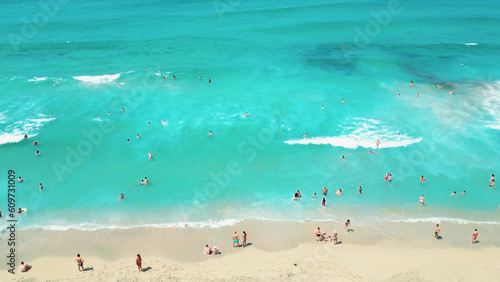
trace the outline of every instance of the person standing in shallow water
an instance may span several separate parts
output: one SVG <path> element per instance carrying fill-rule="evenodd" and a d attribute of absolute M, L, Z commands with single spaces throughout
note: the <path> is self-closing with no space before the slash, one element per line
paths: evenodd
<path fill-rule="evenodd" d="M 435 233 L 435 238 L 438 238 L 439 236 L 440 231 L 440 227 L 439 224 L 436 224 Z"/>

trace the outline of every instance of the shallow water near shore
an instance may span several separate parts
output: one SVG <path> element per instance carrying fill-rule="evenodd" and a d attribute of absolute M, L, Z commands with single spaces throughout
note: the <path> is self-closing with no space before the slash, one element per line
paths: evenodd
<path fill-rule="evenodd" d="M 230 225 L 248 218 L 282 221 L 328 220 L 341 221 L 353 215 L 361 222 L 422 221 L 444 218 L 463 221 L 500 223 L 500 191 L 487 185 L 491 175 L 500 169 L 500 83 L 498 62 L 500 57 L 497 35 L 499 5 L 496 1 L 465 2 L 452 8 L 425 0 L 416 6 L 401 2 L 401 12 L 392 14 L 390 22 L 364 45 L 356 45 L 356 28 L 363 30 L 374 18 L 372 13 L 387 10 L 386 1 L 350 3 L 335 1 L 241 2 L 221 16 L 210 1 L 145 3 L 131 1 L 65 4 L 34 37 L 13 47 L 8 34 L 22 34 L 22 17 L 30 17 L 41 9 L 31 0 L 18 5 L 1 3 L 6 16 L 0 39 L 0 57 L 6 66 L 0 70 L 0 168 L 6 176 L 9 168 L 26 181 L 16 184 L 16 206 L 29 208 L 27 214 L 19 216 L 20 228 L 75 229 L 127 228 L 144 225 L 166 227 Z M 321 187 L 329 187 L 326 208 L 321 207 Z M 0 209 L 7 213 L 6 193 L 0 195 Z M 382 180 L 388 171 L 394 175 L 391 183 Z M 303 195 L 297 202 L 291 198 L 298 189 Z M 418 197 L 425 194 L 425 207 L 419 207 Z M 421 174 L 427 178 L 425 185 L 418 182 Z M 125 194 L 124 201 L 116 201 L 120 192 Z M 151 184 L 139 185 L 146 176 Z M 334 195 L 340 187 L 344 195 Z M 374 141 L 381 140 L 378 150 Z"/>

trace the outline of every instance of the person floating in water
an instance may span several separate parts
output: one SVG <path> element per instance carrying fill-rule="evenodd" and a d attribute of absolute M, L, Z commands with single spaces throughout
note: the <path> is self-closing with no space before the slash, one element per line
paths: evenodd
<path fill-rule="evenodd" d="M 208 78 L 208 83 L 211 83 L 211 78 Z"/>
<path fill-rule="evenodd" d="M 307 134 L 304 134 L 304 138 L 307 138 Z"/>
<path fill-rule="evenodd" d="M 328 192 L 328 190 L 326 186 L 322 188 L 322 191 L 323 195 L 327 196 Z"/>
<path fill-rule="evenodd" d="M 456 196 L 456 192 L 457 193 L 455 190 L 454 192 L 449 195 L 452 196 Z"/>
<path fill-rule="evenodd" d="M 118 198 L 117 201 L 124 200 L 125 195 L 122 193 L 121 193 Z"/>
<path fill-rule="evenodd" d="M 421 184 L 425 183 L 426 180 L 422 174 L 420 178 L 420 182 Z"/>
<path fill-rule="evenodd" d="M 209 131 L 209 135 L 212 136 L 213 135 L 213 131 Z"/>
<path fill-rule="evenodd" d="M 337 195 L 341 196 L 342 194 L 342 190 L 340 189 L 339 188 L 336 192 Z"/>
<path fill-rule="evenodd" d="M 149 152 L 148 154 L 148 158 L 151 159 L 153 158 L 153 156 L 152 152 Z"/>
<path fill-rule="evenodd" d="M 412 82 L 411 80 L 409 86 L 414 86 L 413 80 Z"/>
<path fill-rule="evenodd" d="M 43 186 L 41 182 L 39 185 L 39 188 L 42 192 L 43 190 Z"/>

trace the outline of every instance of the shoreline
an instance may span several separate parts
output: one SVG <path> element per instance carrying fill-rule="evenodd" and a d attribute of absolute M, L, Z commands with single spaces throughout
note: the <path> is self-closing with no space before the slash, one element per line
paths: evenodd
<path fill-rule="evenodd" d="M 379 228 L 357 226 L 353 220 L 350 233 L 346 234 L 341 223 L 309 221 L 304 223 L 272 222 L 253 220 L 245 220 L 235 225 L 218 228 L 143 228 L 88 231 L 70 230 L 66 231 L 20 230 L 17 234 L 17 269 L 21 259 L 33 265 L 33 269 L 26 273 L 11 274 L 4 270 L 0 276 L 1 281 L 22 281 L 29 278 L 33 281 L 80 280 L 168 280 L 244 280 L 261 281 L 273 279 L 299 281 L 310 278 L 328 281 L 331 276 L 336 280 L 412 280 L 475 279 L 494 280 L 500 273 L 500 266 L 496 263 L 500 257 L 500 226 L 487 224 L 459 224 L 446 222 L 440 223 L 442 239 L 437 241 L 433 235 L 435 223 L 389 223 Z M 329 237 L 336 228 L 340 244 L 335 245 L 329 242 L 317 242 L 314 232 L 318 225 Z M 231 236 L 236 230 L 240 236 L 243 230 L 247 232 L 249 246 L 232 248 Z M 93 269 L 78 273 L 74 258 L 79 252 L 85 260 L 85 267 Z M 207 256 L 202 253 L 205 244 L 218 247 L 222 255 Z M 139 252 L 144 260 L 143 268 L 151 267 L 148 271 L 139 273 L 133 261 Z M 479 230 L 479 243 L 471 246 L 470 241 L 474 227 Z M 430 274 L 426 268 L 440 269 Z M 4 233 L 0 239 L 6 247 Z M 449 270 L 454 272 L 444 274 L 441 270 Z"/>

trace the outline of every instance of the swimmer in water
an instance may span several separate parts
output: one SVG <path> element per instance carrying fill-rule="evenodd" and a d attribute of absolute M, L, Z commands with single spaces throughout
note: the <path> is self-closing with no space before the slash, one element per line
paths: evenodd
<path fill-rule="evenodd" d="M 462 66 L 465 64 L 461 63 L 459 64 Z"/>
<path fill-rule="evenodd" d="M 148 154 L 148 158 L 151 159 L 153 158 L 153 156 L 152 152 L 149 152 Z"/>
<path fill-rule="evenodd" d="M 163 79 L 166 80 L 166 76 L 164 76 Z"/>
<path fill-rule="evenodd" d="M 451 91 L 450 90 L 449 95 L 453 95 L 453 91 Z"/>
<path fill-rule="evenodd" d="M 131 140 L 127 139 L 127 143 L 131 142 L 129 141 Z"/>
<path fill-rule="evenodd" d="M 374 154 L 376 153 L 370 150 L 368 153 L 370 154 Z"/>
<path fill-rule="evenodd" d="M 297 191 L 294 195 L 293 199 L 296 201 L 298 200 L 298 196 Z"/>
<path fill-rule="evenodd" d="M 121 193 L 118 198 L 117 201 L 124 200 L 125 195 L 122 193 Z"/>
<path fill-rule="evenodd" d="M 413 80 L 412 82 L 411 80 L 409 86 L 414 86 Z"/>
<path fill-rule="evenodd" d="M 145 184 L 149 184 L 149 179 L 146 177 L 145 176 L 144 183 Z"/>
<path fill-rule="evenodd" d="M 175 75 L 172 75 L 172 79 L 176 79 Z"/>
<path fill-rule="evenodd" d="M 301 197 L 301 193 L 298 189 L 297 192 L 298 197 Z"/>
<path fill-rule="evenodd" d="M 152 124 L 150 123 L 152 122 L 148 121 L 148 125 Z"/>
<path fill-rule="evenodd" d="M 37 146 L 38 144 L 37 140 L 36 142 L 35 140 L 33 143 L 34 146 Z"/>
<path fill-rule="evenodd" d="M 495 178 L 494 174 L 492 174 L 490 180 L 489 186 L 492 187 L 494 186 Z"/>
<path fill-rule="evenodd" d="M 248 117 L 249 115 L 249 113 L 247 111 L 245 114 L 245 117 Z"/>
<path fill-rule="evenodd" d="M 18 180 L 18 182 L 21 183 L 24 181 L 19 175 Z"/>
<path fill-rule="evenodd" d="M 323 195 L 327 196 L 328 192 L 328 190 L 326 186 L 322 188 L 322 191 Z"/>
<path fill-rule="evenodd" d="M 440 88 L 440 90 L 443 86 L 439 84 L 438 83 L 437 88 Z"/>
<path fill-rule="evenodd" d="M 465 190 L 460 194 L 465 195 L 466 191 Z"/>
<path fill-rule="evenodd" d="M 304 134 L 304 138 L 307 138 L 307 134 Z"/>
<path fill-rule="evenodd" d="M 43 186 L 41 182 L 39 185 L 39 188 L 42 192 L 43 190 Z"/>
<path fill-rule="evenodd" d="M 401 94 L 399 93 L 397 97 L 400 98 L 401 98 Z"/>
<path fill-rule="evenodd" d="M 342 194 L 342 190 L 340 189 L 339 188 L 336 192 L 337 195 L 341 196 Z"/>
<path fill-rule="evenodd" d="M 423 194 L 422 194 L 419 199 L 420 205 L 424 205 L 424 199 L 425 201 L 424 196 Z"/>
<path fill-rule="evenodd" d="M 343 97 L 341 100 L 341 103 L 344 103 L 345 101 Z"/>
<path fill-rule="evenodd" d="M 313 200 L 317 199 L 316 198 L 316 193 L 314 193 L 312 197 Z"/>
<path fill-rule="evenodd" d="M 54 82 L 54 86 L 57 86 L 59 84 L 56 82 Z"/>
<path fill-rule="evenodd" d="M 323 105 L 320 107 L 323 109 L 326 107 Z"/>
<path fill-rule="evenodd" d="M 326 200 L 324 197 L 322 200 L 322 205 L 324 208 L 326 204 Z"/>
<path fill-rule="evenodd" d="M 425 183 L 426 180 L 422 174 L 420 178 L 420 182 L 421 184 Z"/>
<path fill-rule="evenodd" d="M 162 120 L 162 124 L 165 125 L 168 123 L 164 120 Z"/>
<path fill-rule="evenodd" d="M 345 160 L 345 156 L 343 154 L 341 157 L 342 160 Z"/>
<path fill-rule="evenodd" d="M 122 107 L 121 110 L 123 113 L 125 110 L 125 108 Z"/>
<path fill-rule="evenodd" d="M 208 83 L 211 83 L 211 78 L 208 78 Z"/>
<path fill-rule="evenodd" d="M 213 135 L 213 131 L 209 131 L 209 135 L 212 136 Z"/>
<path fill-rule="evenodd" d="M 362 188 L 360 185 L 358 189 L 358 194 L 362 194 Z"/>
<path fill-rule="evenodd" d="M 37 150 L 35 154 L 39 156 L 40 154 L 39 150 L 38 152 Z"/>
<path fill-rule="evenodd" d="M 419 97 L 420 97 L 419 93 L 417 93 L 416 96 Z"/>
<path fill-rule="evenodd" d="M 140 134 L 137 134 L 137 137 L 135 138 L 139 139 L 140 138 Z"/>
<path fill-rule="evenodd" d="M 199 80 L 203 79 L 202 78 L 202 76 L 199 76 Z"/>
<path fill-rule="evenodd" d="M 28 135 L 25 134 L 24 137 L 24 139 L 28 139 Z"/>
<path fill-rule="evenodd" d="M 141 180 L 141 185 L 144 185 L 144 180 Z"/>
<path fill-rule="evenodd" d="M 108 110 L 107 115 L 110 115 L 110 112 Z"/>
<path fill-rule="evenodd" d="M 456 191 L 454 191 L 454 192 L 449 195 L 451 196 L 456 196 Z"/>

